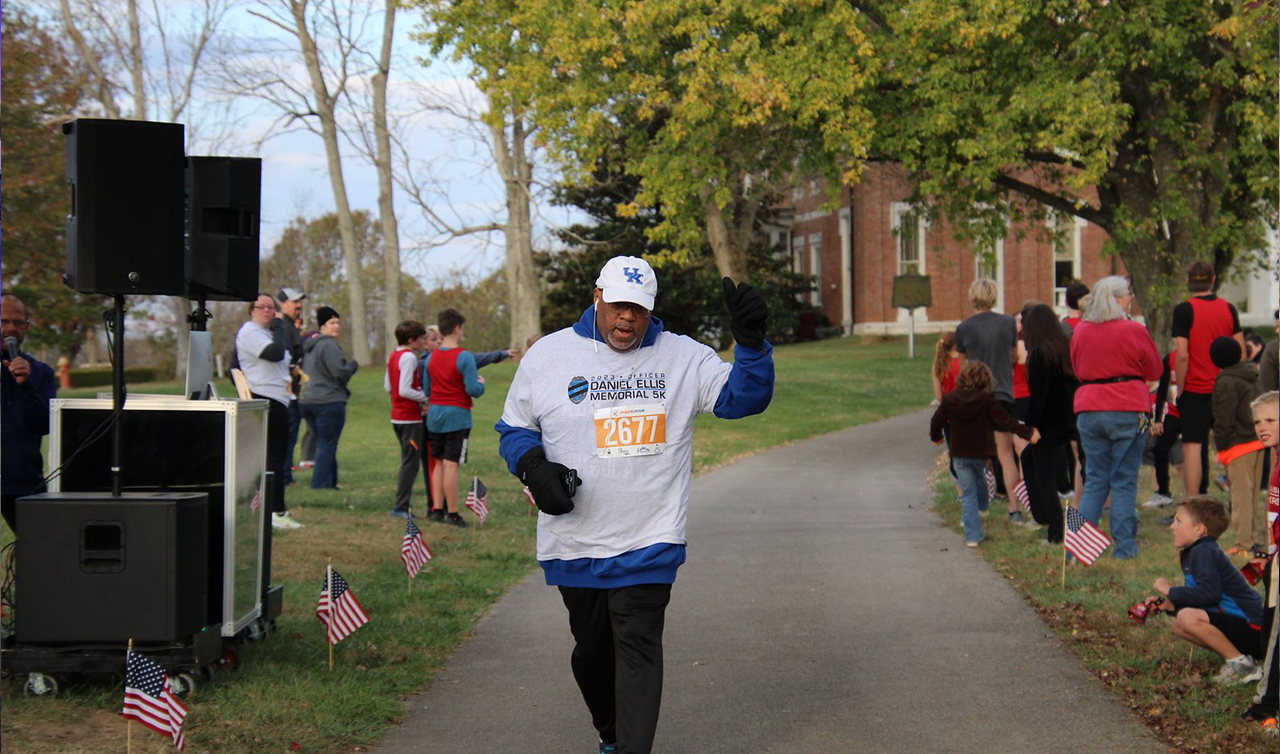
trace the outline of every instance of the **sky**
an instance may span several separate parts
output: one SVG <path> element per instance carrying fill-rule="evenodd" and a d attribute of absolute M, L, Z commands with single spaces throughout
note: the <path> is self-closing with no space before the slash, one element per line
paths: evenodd
<path fill-rule="evenodd" d="M 233 125 L 218 143 L 218 154 L 262 157 L 263 165 L 260 238 L 262 255 L 266 257 L 290 221 L 299 216 L 312 218 L 333 210 L 335 206 L 322 139 L 305 129 L 268 136 L 277 111 L 248 97 L 234 101 Z M 406 130 L 406 147 L 419 174 L 431 174 L 432 208 L 460 226 L 501 222 L 505 217 L 504 194 L 486 142 L 470 130 L 462 120 L 445 114 L 419 112 Z M 404 271 L 417 277 L 427 289 L 461 271 L 472 282 L 504 265 L 503 237 L 499 232 L 449 239 L 430 228 L 421 209 L 398 186 L 395 193 Z M 465 64 L 437 60 L 428 67 L 416 62 L 429 56 L 429 51 L 410 37 L 421 16 L 418 11 L 406 10 L 398 14 L 395 54 L 400 60 L 392 66 L 389 87 L 390 107 L 403 115 L 421 110 L 423 98 L 461 110 L 484 100 L 466 76 Z M 343 167 L 351 208 L 378 214 L 376 172 L 349 144 L 343 144 Z M 540 202 L 535 211 L 535 246 L 553 244 L 549 230 L 577 219 L 567 211 Z M 236 43 L 261 37 L 272 28 L 242 7 L 231 15 L 225 31 Z M 376 50 L 382 25 L 382 14 L 375 14 L 365 24 L 370 48 Z M 299 55 L 290 70 L 302 87 L 307 86 Z M 201 144 L 193 141 L 188 152 L 202 155 Z M 282 44 L 278 33 L 264 44 Z M 361 83 L 357 96 L 364 97 L 367 81 Z M 274 57 L 285 58 L 282 48 Z"/>

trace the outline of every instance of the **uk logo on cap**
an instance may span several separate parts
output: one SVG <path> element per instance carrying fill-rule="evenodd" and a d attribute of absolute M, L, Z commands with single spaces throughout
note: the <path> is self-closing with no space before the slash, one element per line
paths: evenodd
<path fill-rule="evenodd" d="M 627 302 L 637 304 L 652 312 L 657 291 L 656 275 L 649 263 L 639 257 L 619 256 L 611 259 L 604 265 L 596 282 L 596 287 L 601 289 L 603 300 L 608 303 Z"/>

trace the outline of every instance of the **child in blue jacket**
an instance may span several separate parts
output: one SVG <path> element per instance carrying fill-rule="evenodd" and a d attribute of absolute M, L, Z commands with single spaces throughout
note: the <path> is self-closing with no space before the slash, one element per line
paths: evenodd
<path fill-rule="evenodd" d="M 1174 614 L 1171 630 L 1180 638 L 1219 654 L 1226 661 L 1214 680 L 1221 684 L 1256 682 L 1261 676 L 1261 671 L 1255 660 L 1262 656 L 1262 599 L 1220 548 L 1216 540 L 1229 527 L 1229 518 L 1221 503 L 1210 497 L 1200 496 L 1179 501 L 1170 528 L 1174 545 L 1180 549 L 1180 562 L 1185 581 L 1180 588 L 1161 576 L 1152 585 L 1166 599 L 1158 608 Z M 1155 597 L 1147 602 L 1154 605 Z"/>

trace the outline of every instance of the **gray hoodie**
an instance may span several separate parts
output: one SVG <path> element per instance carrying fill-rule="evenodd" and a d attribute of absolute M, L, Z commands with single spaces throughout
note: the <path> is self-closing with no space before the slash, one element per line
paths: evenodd
<path fill-rule="evenodd" d="M 350 395 L 346 385 L 358 368 L 357 362 L 353 360 L 348 361 L 336 339 L 321 334 L 304 341 L 303 348 L 302 370 L 308 377 L 299 402 L 309 404 L 322 404 L 345 403 Z"/>

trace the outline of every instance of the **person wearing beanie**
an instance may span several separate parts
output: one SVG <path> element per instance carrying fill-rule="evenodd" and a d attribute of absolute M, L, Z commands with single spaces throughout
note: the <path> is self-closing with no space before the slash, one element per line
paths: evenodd
<path fill-rule="evenodd" d="M 305 341 L 302 370 L 308 379 L 300 401 L 301 415 L 317 439 L 316 457 L 310 487 L 314 489 L 339 489 L 336 450 L 345 421 L 346 405 L 350 392 L 346 385 L 359 367 L 356 361 L 347 359 L 337 340 L 341 321 L 337 311 L 327 306 L 320 306 L 316 312 L 319 335 Z"/>
<path fill-rule="evenodd" d="M 1236 537 L 1234 546 L 1226 550 L 1228 555 L 1247 554 L 1254 543 L 1254 509 L 1262 474 L 1263 451 L 1254 434 L 1252 402 L 1261 393 L 1256 365 L 1242 358 L 1242 349 L 1234 337 L 1220 336 L 1209 344 L 1209 355 L 1213 363 L 1220 371 L 1215 379 L 1212 397 L 1213 431 L 1219 462 L 1225 466 L 1230 492 L 1230 505 L 1232 525 Z"/>

